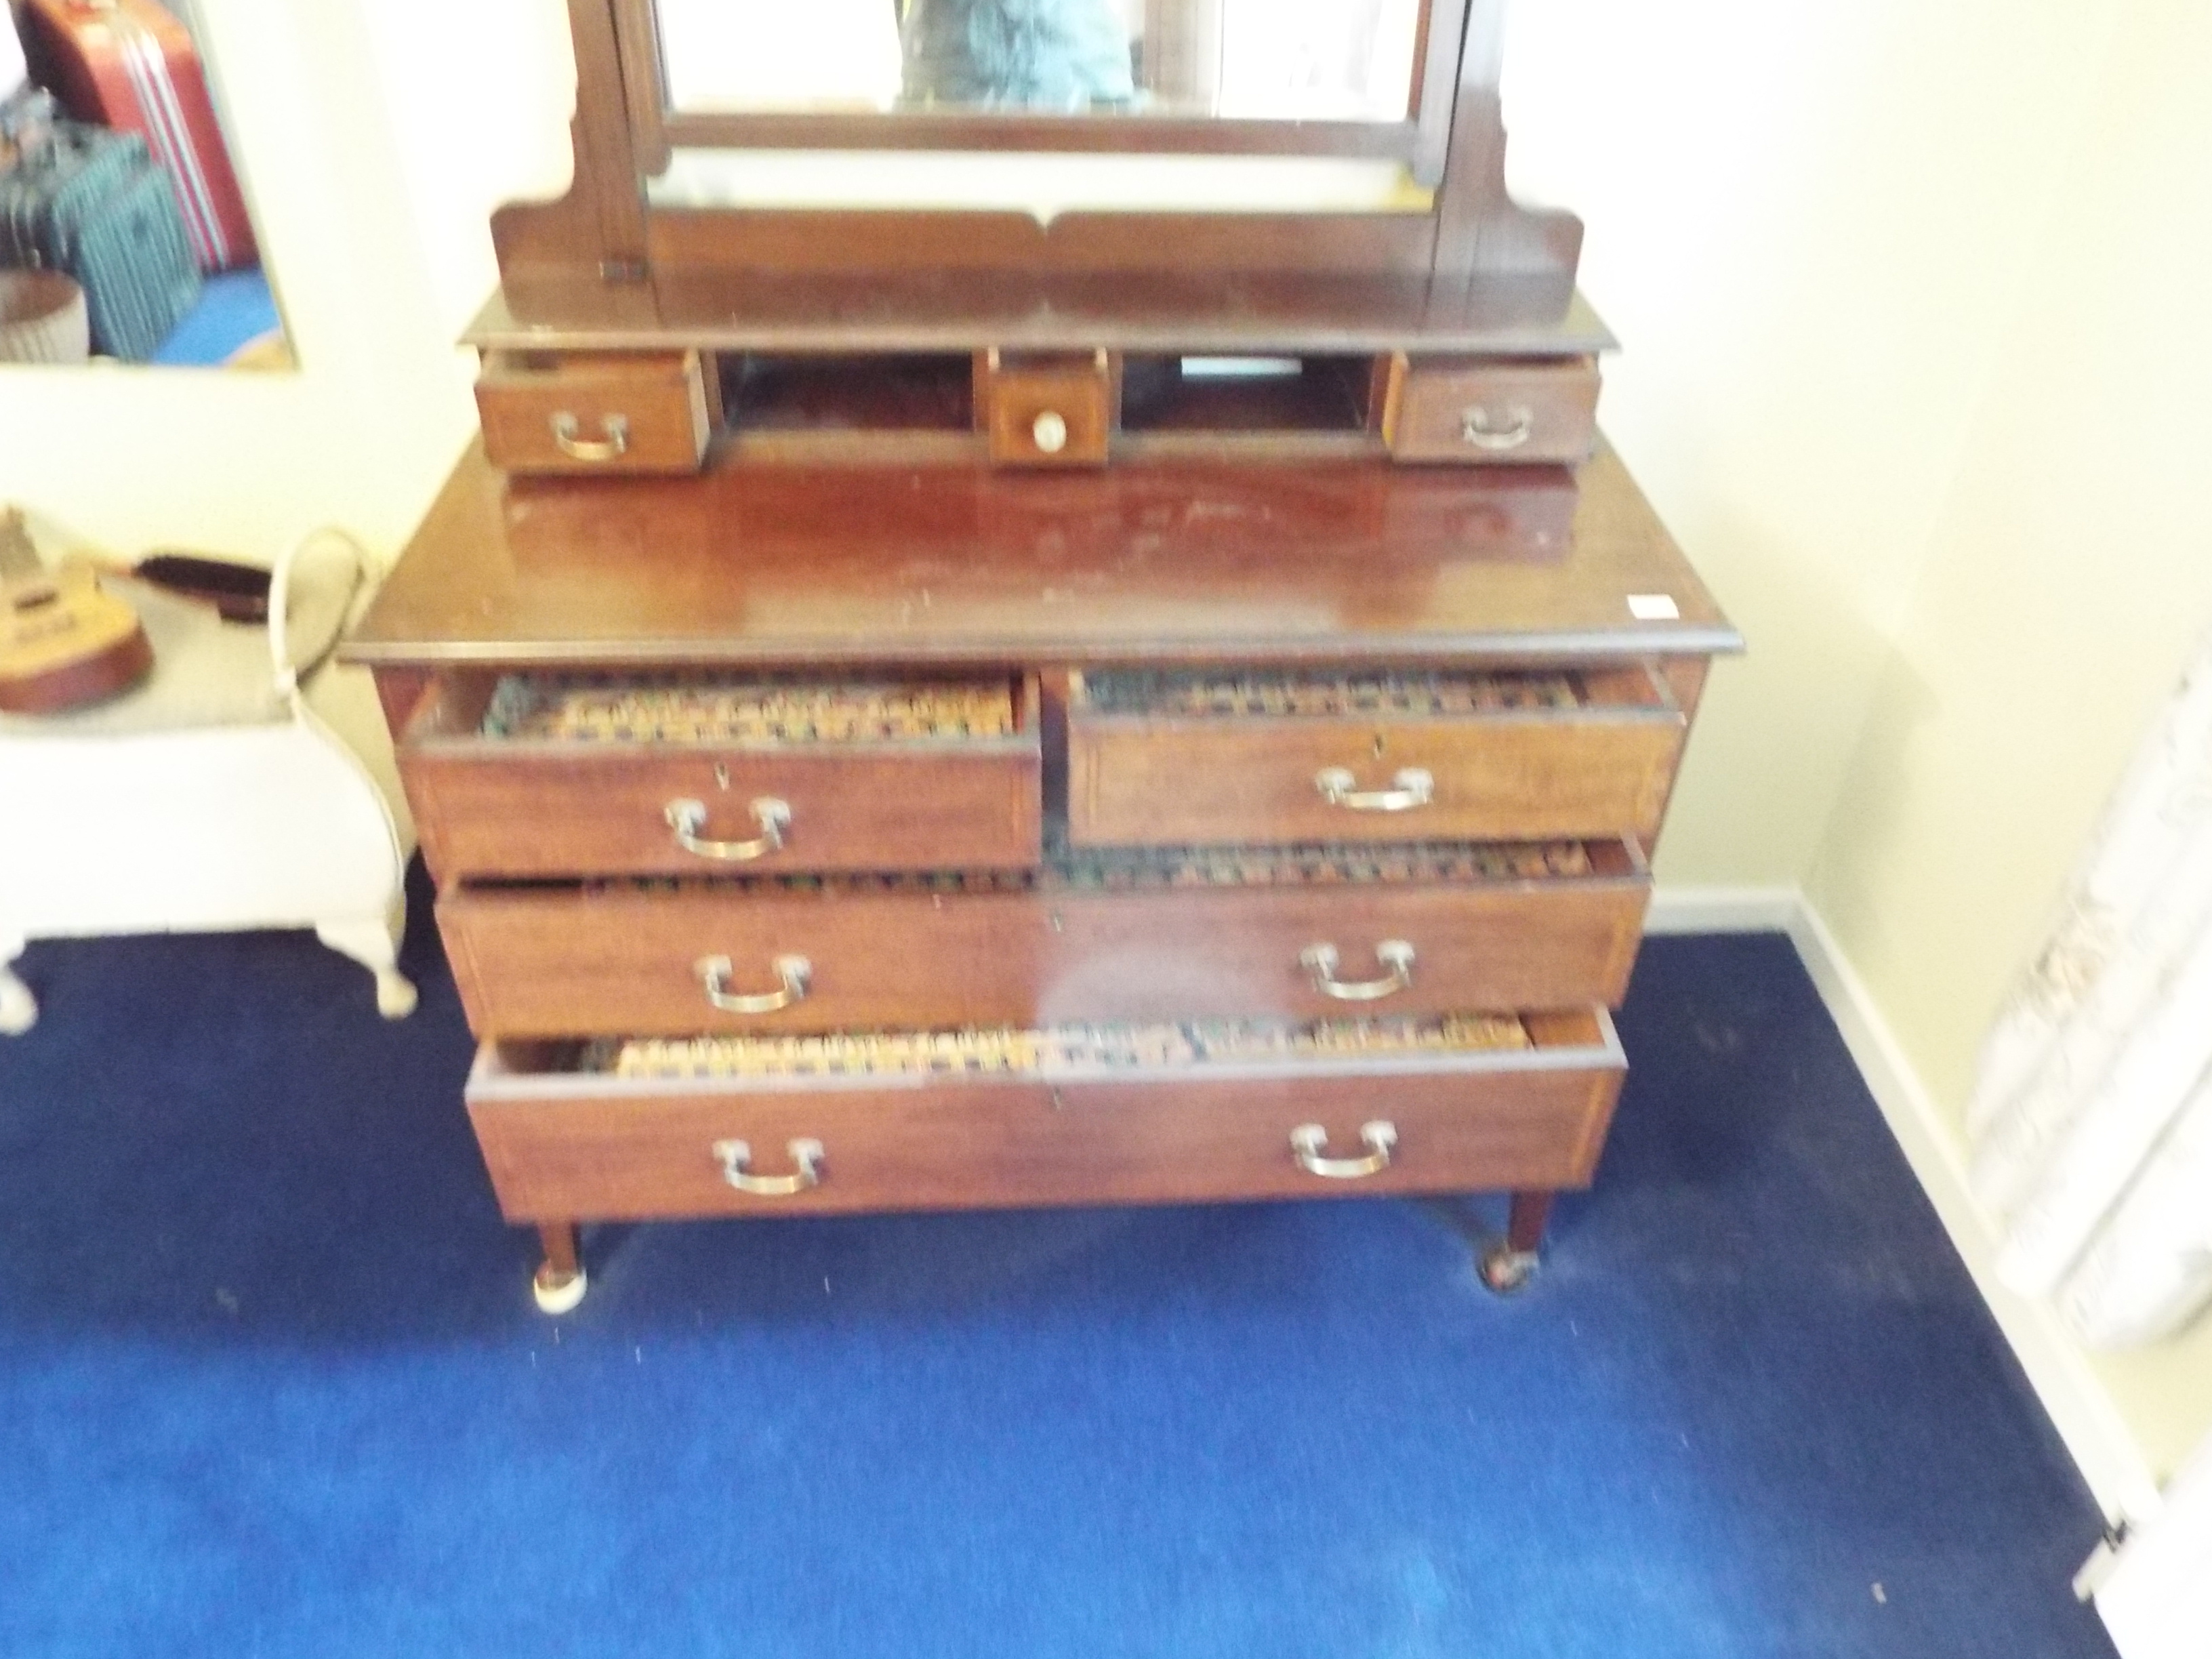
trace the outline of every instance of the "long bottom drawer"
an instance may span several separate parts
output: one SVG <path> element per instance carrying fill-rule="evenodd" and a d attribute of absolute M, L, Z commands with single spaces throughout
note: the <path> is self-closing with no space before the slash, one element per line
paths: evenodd
<path fill-rule="evenodd" d="M 594 1050 L 485 1048 L 467 1085 L 469 1109 L 505 1214 L 516 1221 L 1181 1201 L 1585 1186 L 1591 1176 L 1626 1065 L 1604 1011 L 1526 1017 L 1515 1046 L 1254 1057 L 1150 1059 L 1116 1067 L 1049 1056 L 987 1073 L 628 1077 L 595 1069 Z"/>

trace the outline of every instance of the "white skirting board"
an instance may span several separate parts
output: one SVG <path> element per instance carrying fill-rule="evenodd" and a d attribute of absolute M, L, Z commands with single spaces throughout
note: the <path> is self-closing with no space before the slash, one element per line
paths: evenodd
<path fill-rule="evenodd" d="M 2146 1520 L 2160 1508 L 2159 1482 L 2082 1349 L 2048 1304 L 2015 1293 L 1995 1275 L 1997 1234 L 1968 1185 L 1964 1147 L 1906 1056 L 1867 989 L 1818 914 L 1802 902 L 1788 931 L 1870 1091 L 2057 1431 L 2108 1519 Z"/>
<path fill-rule="evenodd" d="M 1996 1235 L 1967 1185 L 1964 1150 L 1832 934 L 1796 889 L 1672 887 L 1656 889 L 1646 929 L 1652 933 L 1782 931 L 1789 935 L 1881 1110 L 2060 1437 L 2108 1519 L 2143 1522 L 2160 1509 L 2159 1482 L 2081 1349 L 2050 1308 L 2013 1292 L 1994 1275 Z"/>
<path fill-rule="evenodd" d="M 1718 886 L 1674 887 L 1656 885 L 1646 918 L 1646 933 L 1655 934 L 1790 931 L 1803 904 L 1797 889 L 1785 887 Z"/>

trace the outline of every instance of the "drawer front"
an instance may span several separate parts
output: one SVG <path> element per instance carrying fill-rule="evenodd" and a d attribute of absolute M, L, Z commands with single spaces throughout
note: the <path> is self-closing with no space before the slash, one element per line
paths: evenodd
<path fill-rule="evenodd" d="M 439 918 L 473 1031 L 491 1037 L 802 1031 L 1225 1018 L 1428 1014 L 1462 1008 L 1548 1008 L 1619 1003 L 1632 963 L 1649 889 L 1640 874 L 1557 882 L 1460 886 L 1375 883 L 1334 889 L 1115 892 L 870 890 L 866 887 L 789 890 L 763 884 L 670 892 L 625 890 L 554 892 L 457 889 L 440 901 Z"/>
<path fill-rule="evenodd" d="M 1078 696 L 1069 716 L 1069 833 L 1079 846 L 1132 846 L 1315 841 L 1510 840 L 1656 833 L 1686 734 L 1686 720 L 1656 680 L 1641 678 L 1650 702 L 1463 718 L 1245 717 L 1166 718 L 1089 712 Z"/>
<path fill-rule="evenodd" d="M 428 859 L 441 878 L 702 873 L 741 863 L 748 869 L 801 872 L 941 867 L 1026 867 L 1039 858 L 1038 757 L 1035 755 L 762 756 L 708 752 L 680 755 L 475 758 L 441 754 L 402 754 L 402 771 Z M 698 847 L 759 850 L 741 859 L 700 852 Z"/>
<path fill-rule="evenodd" d="M 1384 437 L 1394 457 L 1401 460 L 1462 463 L 1577 463 L 1595 450 L 1599 376 L 1595 359 L 1475 362 L 1433 361 L 1410 364 L 1402 356 L 1395 362 L 1386 396 Z"/>
<path fill-rule="evenodd" d="M 676 354 L 489 354 L 476 389 L 487 456 L 495 465 L 512 471 L 542 473 L 687 473 L 698 470 L 710 434 L 708 394 L 699 353 Z"/>
<path fill-rule="evenodd" d="M 771 1093 L 646 1091 L 634 1085 L 532 1093 L 526 1079 L 491 1090 L 472 1081 L 469 1109 L 505 1215 L 517 1221 L 1288 1198 L 1584 1186 L 1590 1178 L 1621 1078 L 1617 1060 L 1593 1054 L 1589 1063 L 1474 1073 L 1079 1083 L 969 1083 L 888 1090 L 839 1088 Z M 1302 1163 L 1292 1132 L 1317 1124 L 1324 1138 L 1306 1143 L 1307 1159 L 1379 1164 L 1363 1133 L 1370 1123 L 1390 1126 L 1388 1165 L 1365 1174 L 1319 1175 Z M 743 1141 L 739 1176 L 796 1191 L 747 1191 L 732 1185 L 723 1148 Z M 794 1179 L 811 1162 L 817 1184 Z"/>
<path fill-rule="evenodd" d="M 1097 466 L 1107 461 L 1111 420 L 1112 384 L 1107 365 L 1101 362 L 1048 368 L 991 368 L 987 373 L 987 422 L 990 458 L 996 464 L 1036 466 Z"/>
<path fill-rule="evenodd" d="M 892 869 L 1030 867 L 1039 859 L 1041 756 L 1035 682 L 1018 686 L 1011 735 L 911 742 L 662 743 L 648 736 L 599 742 L 487 737 L 482 728 L 491 685 L 463 678 L 436 682 L 421 700 L 398 747 L 399 766 L 428 860 L 441 878 L 761 873 Z"/>

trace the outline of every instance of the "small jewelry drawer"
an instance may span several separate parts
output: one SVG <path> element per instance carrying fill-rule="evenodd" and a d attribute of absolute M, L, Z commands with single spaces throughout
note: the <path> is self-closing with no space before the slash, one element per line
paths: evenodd
<path fill-rule="evenodd" d="M 711 397 L 699 352 L 678 353 L 574 353 L 487 352 L 476 390 L 486 454 L 493 465 L 513 471 L 538 473 L 681 474 L 698 471 L 712 432 Z"/>
<path fill-rule="evenodd" d="M 1687 725 L 1663 677 L 1651 665 L 1534 672 L 1100 673 L 1073 676 L 1068 705 L 1069 836 L 1078 846 L 1129 846 L 1317 841 L 1506 840 L 1652 835 L 1659 826 Z"/>
<path fill-rule="evenodd" d="M 617 1031 L 648 1035 L 1261 1017 L 1316 1018 L 1352 1012 L 1436 1016 L 1461 1007 L 1555 1007 L 1617 1003 L 1625 990 L 1648 896 L 1648 877 L 1633 848 L 1619 842 L 1490 848 L 1244 849 L 1221 853 L 1054 854 L 1042 872 L 597 884 L 580 889 L 458 886 L 440 899 L 438 915 L 472 1030 L 489 1037 L 548 1037 Z"/>
<path fill-rule="evenodd" d="M 1391 454 L 1399 460 L 1463 463 L 1579 463 L 1592 453 L 1596 438 L 1595 411 L 1600 384 L 1596 359 L 1425 359 L 1414 362 L 1401 353 L 1392 362 L 1385 396 L 1382 432 Z"/>
<path fill-rule="evenodd" d="M 1040 854 L 1040 714 L 1035 678 L 835 683 L 774 678 L 458 674 L 440 676 L 417 705 L 398 745 L 399 766 L 428 861 L 441 878 L 532 878 L 1034 866 Z"/>
<path fill-rule="evenodd" d="M 1185 1026 L 873 1035 L 730 1042 L 485 1046 L 466 1086 L 469 1110 L 505 1215 L 516 1221 L 1328 1196 L 1582 1186 L 1589 1181 L 1626 1065 L 1608 1018 L 1595 1010 L 1563 1014 L 1287 1028 Z"/>
<path fill-rule="evenodd" d="M 1106 462 L 1114 417 L 1115 381 L 1110 354 L 1017 358 L 993 349 L 986 353 L 979 367 L 978 411 L 988 436 L 989 456 L 994 464 L 1030 466 L 1099 466 Z"/>

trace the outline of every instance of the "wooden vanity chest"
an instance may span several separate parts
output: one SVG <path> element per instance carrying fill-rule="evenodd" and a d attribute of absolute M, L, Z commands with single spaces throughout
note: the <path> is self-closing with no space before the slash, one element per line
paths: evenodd
<path fill-rule="evenodd" d="M 1572 293 L 1573 222 L 1514 209 L 1494 182 L 1494 11 L 1479 3 L 1426 36 L 1446 64 L 1406 131 L 1408 165 L 1442 173 L 1416 269 L 1394 222 L 1294 243 L 1246 217 L 1173 271 L 1111 253 L 1147 228 L 1074 216 L 1031 236 L 988 214 L 991 266 L 949 280 L 939 214 L 897 214 L 914 250 L 886 255 L 882 214 L 826 215 L 860 283 L 781 214 L 657 213 L 641 187 L 656 158 L 622 53 L 654 50 L 646 0 L 570 0 L 579 52 L 578 184 L 562 204 L 502 210 L 503 289 L 478 325 L 484 436 L 463 459 L 346 651 L 375 670 L 479 1055 L 465 1097 L 503 1212 L 543 1233 L 538 1301 L 557 1312 L 584 1293 L 577 1224 L 616 1218 L 1475 1191 L 1512 1194 L 1509 1234 L 1483 1261 L 1496 1289 L 1527 1279 L 1553 1192 L 1590 1181 L 1626 1064 L 1609 1019 L 1635 960 L 1657 835 L 1712 655 L 1740 642 L 1594 427 L 1601 327 Z"/>

